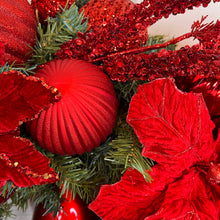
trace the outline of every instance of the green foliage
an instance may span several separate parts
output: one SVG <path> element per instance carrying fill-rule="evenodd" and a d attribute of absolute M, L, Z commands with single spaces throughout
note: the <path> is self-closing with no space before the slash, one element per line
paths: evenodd
<path fill-rule="evenodd" d="M 35 68 L 35 67 L 27 65 L 28 64 L 18 66 L 14 64 L 14 63 L 10 65 L 7 63 L 6 62 L 4 66 L 0 66 L 0 73 L 9 71 L 13 70 L 18 71 L 26 75 L 26 76 L 30 76 L 28 75 L 33 74 L 33 72 Z"/>
<path fill-rule="evenodd" d="M 0 73 L 2 73 L 10 70 L 10 65 L 7 63 L 6 62 L 4 66 L 0 66 Z"/>
<path fill-rule="evenodd" d="M 12 213 L 12 204 L 11 202 L 7 202 L 0 205 L 0 220 L 5 220 L 10 217 L 13 218 L 16 216 Z"/>
<path fill-rule="evenodd" d="M 60 194 L 58 188 L 55 184 L 50 184 L 37 186 L 18 188 L 20 187 L 14 187 L 12 182 L 8 181 L 6 183 L 2 192 L 2 196 L 3 195 L 9 198 L 10 198 L 7 202 L 0 205 L 0 218 L 1 220 L 1 216 L 9 217 L 12 215 L 11 210 L 11 208 L 13 205 L 17 207 L 17 209 L 22 209 L 20 210 L 25 211 L 27 209 L 28 205 L 28 201 L 32 201 L 33 202 L 37 205 L 39 204 L 43 204 L 44 208 L 49 212 L 53 213 L 55 218 L 56 213 L 59 211 L 61 205 L 62 199 L 60 198 Z"/>
<path fill-rule="evenodd" d="M 154 36 L 150 36 L 149 35 L 148 40 L 146 45 L 150 46 L 151 45 L 159 44 L 167 42 L 165 41 L 165 37 L 162 35 L 152 35 Z M 157 49 L 148 51 L 147 53 L 157 52 L 162 49 L 170 50 L 172 51 L 176 49 L 176 44 L 172 44 L 174 45 L 170 45 L 164 48 Z"/>
<path fill-rule="evenodd" d="M 87 28 L 88 21 L 83 18 L 83 13 L 78 14 L 78 7 L 74 4 L 68 9 L 62 9 L 62 12 L 57 14 L 56 18 L 48 18 L 47 22 L 47 26 L 46 28 L 41 25 L 41 23 L 38 24 L 38 36 L 36 44 L 33 50 L 34 54 L 29 62 L 33 65 L 39 65 L 54 59 L 54 55 L 63 43 L 68 41 L 77 37 L 77 32 L 86 32 Z"/>
<path fill-rule="evenodd" d="M 76 0 L 75 2 L 77 6 L 77 7 L 81 8 L 82 7 L 87 3 L 90 1 L 88 0 Z"/>
<path fill-rule="evenodd" d="M 43 204 L 43 207 L 47 210 L 46 213 L 50 212 L 54 214 L 54 217 L 59 210 L 61 205 L 62 200 L 61 200 L 58 188 L 55 184 L 44 184 L 46 185 L 42 185 L 23 188 L 17 188 L 16 192 L 12 197 L 11 199 L 13 204 L 17 206 L 19 209 L 26 210 L 28 203 L 29 199 L 37 205 L 39 204 Z"/>
<path fill-rule="evenodd" d="M 123 83 L 115 81 L 113 82 L 114 86 L 117 96 L 118 99 L 120 103 L 125 102 L 130 103 L 130 101 L 134 94 L 136 93 L 138 85 L 140 85 L 146 83 L 146 81 L 136 80 L 132 80 L 128 79 L 125 83 Z"/>
<path fill-rule="evenodd" d="M 150 170 L 153 164 L 151 160 L 144 158 L 141 154 L 142 147 L 132 129 L 125 121 L 126 114 L 121 114 L 119 118 L 113 135 L 107 138 L 105 142 L 90 152 L 87 152 L 81 155 L 69 156 L 67 155 L 63 156 L 51 153 L 46 150 L 41 148 L 35 144 L 37 149 L 50 159 L 50 165 L 58 174 L 60 178 L 59 182 L 56 183 L 58 188 L 62 188 L 60 196 L 61 196 L 67 191 L 72 192 L 72 198 L 77 194 L 87 203 L 91 202 L 98 194 L 100 186 L 104 184 L 111 184 L 117 182 L 128 168 L 136 169 L 143 174 L 147 182 L 151 180 L 147 170 Z M 39 194 L 38 201 L 43 201 L 47 204 L 50 204 L 49 197 L 40 197 L 43 192 Z"/>

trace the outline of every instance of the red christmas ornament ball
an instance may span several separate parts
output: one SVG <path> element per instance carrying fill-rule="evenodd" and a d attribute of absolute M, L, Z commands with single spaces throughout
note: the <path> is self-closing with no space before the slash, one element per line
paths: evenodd
<path fill-rule="evenodd" d="M 38 14 L 38 15 L 40 22 L 45 22 L 45 20 L 49 17 L 55 17 L 56 15 L 60 10 L 60 5 L 63 9 L 66 6 L 67 0 L 32 0 L 32 3 L 31 3 L 34 9 L 37 10 Z M 68 8 L 76 1 L 74 0 L 69 0 L 68 3 L 67 8 Z"/>
<path fill-rule="evenodd" d="M 81 11 L 83 11 L 84 15 L 84 16 L 89 18 L 89 28 L 92 29 L 95 27 L 98 27 L 104 23 L 102 22 L 108 22 L 112 20 L 113 18 L 118 17 L 124 14 L 134 7 L 134 3 L 132 1 L 128 0 L 113 0 L 115 1 L 109 0 L 90 0 L 89 2 L 82 7 Z"/>
<path fill-rule="evenodd" d="M 116 96 L 113 85 L 109 79 L 97 66 L 81 60 L 59 60 L 51 61 L 38 71 L 37 76 L 44 79 L 47 84 L 56 87 L 61 93 L 61 100 L 53 105 L 48 110 L 42 111 L 38 118 L 30 122 L 27 127 L 33 139 L 37 141 L 41 147 L 45 148 L 51 152 L 61 155 L 69 154 L 68 155 L 80 154 L 91 151 L 93 148 L 97 147 L 106 140 L 107 136 L 110 135 L 115 124 L 117 115 L 118 102 Z"/>
<path fill-rule="evenodd" d="M 47 211 L 43 208 L 43 205 L 40 205 L 36 207 L 34 213 L 33 220 L 99 220 L 100 218 L 93 212 L 89 209 L 88 209 L 86 204 L 78 197 L 80 196 L 76 196 L 75 199 L 70 199 L 70 195 L 68 195 L 68 196 L 64 202 L 62 204 L 62 209 L 58 215 L 57 215 L 54 219 L 52 213 L 50 213 L 45 215 L 43 214 Z"/>
<path fill-rule="evenodd" d="M 25 62 L 29 57 L 31 50 L 30 46 L 33 47 L 35 43 L 35 38 L 37 26 L 36 18 L 33 9 L 30 5 L 27 0 L 1 0 L 0 3 L 0 42 L 4 43 L 5 49 L 3 60 L 10 64 L 16 61 L 16 63 L 21 63 Z"/>

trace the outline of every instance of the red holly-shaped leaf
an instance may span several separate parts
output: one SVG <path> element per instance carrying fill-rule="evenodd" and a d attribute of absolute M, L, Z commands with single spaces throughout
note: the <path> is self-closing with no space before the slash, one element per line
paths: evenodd
<path fill-rule="evenodd" d="M 139 86 L 137 93 L 131 100 L 127 121 L 134 129 L 140 141 L 144 146 L 142 154 L 156 161 L 165 167 L 170 174 L 175 177 L 182 174 L 180 173 L 200 161 L 209 161 L 215 149 L 215 145 L 213 139 L 212 132 L 214 125 L 210 118 L 206 105 L 201 94 L 184 93 L 177 89 L 173 81 L 167 78 L 168 79 L 159 79 L 143 85 Z"/>
<path fill-rule="evenodd" d="M 6 133 L 13 130 L 17 129 L 18 125 L 29 118 L 31 118 L 40 111 L 46 106 L 50 104 L 51 102 L 55 102 L 58 98 L 58 91 L 55 89 L 49 86 L 38 78 L 31 76 L 27 77 L 23 74 L 19 72 L 15 71 L 11 71 L 7 72 L 0 73 L 0 86 L 1 90 L 0 97 L 0 133 Z"/>
<path fill-rule="evenodd" d="M 34 148 L 32 144 L 29 140 L 19 137 L 15 137 L 9 133 L 5 135 L 0 135 L 0 171 L 0 181 L 4 181 L 11 180 L 16 186 L 21 187 L 25 187 L 29 186 L 55 182 L 58 178 L 57 174 L 49 166 L 49 159 L 44 156 Z"/>

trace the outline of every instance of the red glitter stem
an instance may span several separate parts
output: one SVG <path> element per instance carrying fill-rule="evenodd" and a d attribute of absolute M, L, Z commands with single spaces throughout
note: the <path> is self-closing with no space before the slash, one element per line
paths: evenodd
<path fill-rule="evenodd" d="M 136 48 L 134 49 L 118 52 L 110 54 L 104 57 L 100 57 L 96 59 L 88 61 L 91 62 L 96 62 L 104 60 L 109 58 L 112 57 L 119 55 L 134 54 L 142 53 L 147 51 L 162 48 L 164 48 L 170 45 L 175 44 L 181 41 L 191 37 L 194 35 L 192 34 L 194 33 L 190 32 L 173 39 L 164 43 L 157 44 L 143 47 L 136 49 Z"/>

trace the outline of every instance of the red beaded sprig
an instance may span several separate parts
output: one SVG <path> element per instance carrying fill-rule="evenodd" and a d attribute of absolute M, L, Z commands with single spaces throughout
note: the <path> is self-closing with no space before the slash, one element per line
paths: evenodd
<path fill-rule="evenodd" d="M 72 57 L 73 58 L 82 59 L 91 61 L 106 56 L 110 54 L 141 47 L 146 42 L 147 38 L 147 28 L 163 17 L 167 18 L 171 14 L 184 13 L 186 9 L 192 9 L 194 5 L 197 7 L 202 4 L 206 7 L 211 0 L 202 1 L 196 0 L 185 0 L 180 2 L 176 0 L 163 1 L 159 0 L 151 1 L 144 0 L 141 4 L 137 4 L 127 13 L 119 17 L 115 17 L 114 19 L 109 22 L 104 23 L 100 26 L 95 27 L 92 32 L 88 32 L 83 34 L 79 32 L 78 39 L 72 40 L 66 43 L 64 43 L 60 50 L 56 53 L 57 57 L 62 58 Z M 185 36 L 182 39 L 190 36 L 183 35 Z"/>
<path fill-rule="evenodd" d="M 159 77 L 170 76 L 172 77 L 186 75 L 194 75 L 198 74 L 207 76 L 212 75 L 216 75 L 220 69 L 219 62 L 219 56 L 220 52 L 218 47 L 219 43 L 219 37 L 220 23 L 218 20 L 214 25 L 213 23 L 207 24 L 203 24 L 204 18 L 202 20 L 194 23 L 192 26 L 192 31 L 165 43 L 148 46 L 127 50 L 120 51 L 118 52 L 107 54 L 107 51 L 103 52 L 104 49 L 96 42 L 97 47 L 92 50 L 95 51 L 100 52 L 98 58 L 92 53 L 90 49 L 94 41 L 95 34 L 92 32 L 88 34 L 86 39 L 84 34 L 79 34 L 79 38 L 63 44 L 63 45 L 56 55 L 60 58 L 73 58 L 89 60 L 91 62 L 97 62 L 101 61 L 104 63 L 100 67 L 105 72 L 114 80 L 125 82 L 128 78 L 132 79 L 151 80 Z M 170 44 L 174 44 L 189 37 L 193 37 L 199 39 L 202 44 L 191 47 L 187 46 L 176 51 L 169 51 L 163 50 L 158 53 L 143 54 L 143 52 L 149 51 L 155 49 L 164 48 Z M 106 47 L 110 46 L 109 43 Z"/>

